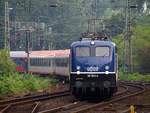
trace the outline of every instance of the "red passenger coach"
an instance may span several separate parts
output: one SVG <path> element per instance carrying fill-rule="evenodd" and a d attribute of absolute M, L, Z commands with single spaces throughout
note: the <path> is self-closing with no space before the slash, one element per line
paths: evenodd
<path fill-rule="evenodd" d="M 16 71 L 21 72 L 26 72 L 27 68 L 27 54 L 23 51 L 11 51 L 10 54 L 10 56 L 12 59 L 16 64 Z"/>
<path fill-rule="evenodd" d="M 67 75 L 68 77 L 69 73 L 68 61 L 69 57 L 70 51 L 69 49 L 67 50 L 56 50 L 46 51 L 48 50 L 44 51 L 32 51 L 30 55 L 30 65 L 29 70 L 34 73 L 45 74 L 53 74 L 66 76 Z"/>
<path fill-rule="evenodd" d="M 29 55 L 30 62 L 29 63 L 29 72 L 41 74 L 54 74 L 58 75 L 67 76 L 69 75 L 69 58 L 70 50 L 68 49 L 64 50 L 54 50 L 48 51 L 50 50 L 35 51 L 31 51 Z M 27 68 L 27 54 L 23 51 L 13 51 L 9 53 L 11 57 L 17 65 L 16 70 L 20 72 L 25 72 Z"/>

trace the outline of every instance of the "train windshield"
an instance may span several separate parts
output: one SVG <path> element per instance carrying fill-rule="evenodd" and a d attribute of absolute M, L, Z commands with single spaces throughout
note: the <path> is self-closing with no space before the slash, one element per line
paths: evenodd
<path fill-rule="evenodd" d="M 103 57 L 107 57 L 110 56 L 110 48 L 108 47 L 96 47 L 95 54 L 97 56 Z"/>
<path fill-rule="evenodd" d="M 90 48 L 88 47 L 76 47 L 76 56 L 81 57 L 91 56 L 90 55 Z"/>

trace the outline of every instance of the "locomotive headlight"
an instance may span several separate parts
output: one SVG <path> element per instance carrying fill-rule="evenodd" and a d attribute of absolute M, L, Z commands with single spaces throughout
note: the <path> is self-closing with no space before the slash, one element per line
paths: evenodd
<path fill-rule="evenodd" d="M 109 73 L 109 71 L 105 71 L 105 74 L 108 75 Z"/>
<path fill-rule="evenodd" d="M 80 66 L 77 66 L 76 69 L 79 70 L 80 70 Z"/>
<path fill-rule="evenodd" d="M 109 70 L 109 66 L 105 66 L 105 70 Z"/>
<path fill-rule="evenodd" d="M 96 43 L 93 41 L 91 41 L 91 45 L 94 45 Z"/>
<path fill-rule="evenodd" d="M 77 71 L 77 75 L 81 74 L 80 73 L 80 71 Z"/>

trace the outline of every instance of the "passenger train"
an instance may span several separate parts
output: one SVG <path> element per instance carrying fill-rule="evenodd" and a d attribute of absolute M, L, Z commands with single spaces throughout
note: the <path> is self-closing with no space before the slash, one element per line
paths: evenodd
<path fill-rule="evenodd" d="M 29 73 L 49 74 L 53 75 L 54 74 L 69 78 L 70 80 L 70 89 L 73 95 L 77 98 L 96 96 L 97 97 L 105 97 L 103 96 L 111 97 L 117 90 L 118 73 L 117 56 L 116 44 L 110 41 L 98 40 L 94 40 L 90 39 L 92 40 L 83 40 L 75 42 L 71 45 L 71 48 L 66 50 L 38 51 L 34 51 L 30 52 L 29 57 Z M 21 51 L 11 51 L 10 54 L 11 58 L 15 61 L 17 65 L 16 70 L 22 72 L 26 72 L 27 68 L 27 55 L 25 52 Z"/>

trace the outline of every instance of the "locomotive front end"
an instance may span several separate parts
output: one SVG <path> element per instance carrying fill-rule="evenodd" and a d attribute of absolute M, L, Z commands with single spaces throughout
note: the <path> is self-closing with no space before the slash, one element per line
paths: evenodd
<path fill-rule="evenodd" d="M 71 54 L 70 81 L 70 87 L 73 95 L 77 97 L 98 97 L 111 96 L 116 90 L 116 65 L 115 48 L 113 44 L 109 42 L 103 41 L 78 41 L 80 42 L 73 43 L 71 47 Z"/>

